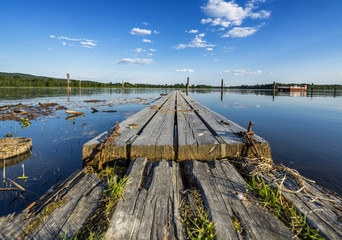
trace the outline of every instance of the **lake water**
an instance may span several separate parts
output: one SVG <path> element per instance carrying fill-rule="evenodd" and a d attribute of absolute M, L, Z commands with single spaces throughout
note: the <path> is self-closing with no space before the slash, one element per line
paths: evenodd
<path fill-rule="evenodd" d="M 25 159 L 6 167 L 6 177 L 16 181 L 26 188 L 25 193 L 0 191 L 0 216 L 13 212 L 21 211 L 31 203 L 39 199 L 50 187 L 69 176 L 74 170 L 82 168 L 82 145 L 92 138 L 114 126 L 116 119 L 120 122 L 147 106 L 135 103 L 121 104 L 115 104 L 123 99 L 144 98 L 144 102 L 152 102 L 162 93 L 171 92 L 173 89 L 126 89 L 123 95 L 121 89 L 82 89 L 81 93 L 78 89 L 73 89 L 69 98 L 64 89 L 28 88 L 0 88 L 0 106 L 20 103 L 27 104 L 50 103 L 55 102 L 66 107 L 70 110 L 81 111 L 86 115 L 65 121 L 67 115 L 63 110 L 32 120 L 30 126 L 22 129 L 17 121 L 0 121 L 0 138 L 11 132 L 13 136 L 19 136 L 32 138 L 33 144 L 32 154 Z M 271 91 L 241 91 L 237 90 L 225 92 L 222 97 L 220 92 L 214 91 L 198 91 L 190 92 L 189 96 L 222 115 L 246 128 L 250 120 L 254 122 L 253 131 L 265 138 L 271 145 L 273 161 L 296 169 L 303 175 L 330 189 L 342 194 L 342 92 L 316 92 L 312 95 L 284 93 L 273 97 Z M 103 100 L 106 102 L 92 103 L 85 103 L 84 100 Z M 23 164 L 27 180 L 16 179 L 23 175 Z M 95 107 L 99 112 L 92 113 L 91 107 Z M 101 112 L 103 110 L 117 110 L 117 112 Z M 3 171 L 2 167 L 0 173 L 3 177 Z"/>

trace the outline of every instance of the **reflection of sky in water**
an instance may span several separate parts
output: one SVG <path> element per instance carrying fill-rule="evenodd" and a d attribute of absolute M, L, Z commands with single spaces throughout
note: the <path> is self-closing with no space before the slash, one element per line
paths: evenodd
<path fill-rule="evenodd" d="M 35 201 L 59 180 L 67 178 L 74 170 L 82 168 L 82 145 L 92 138 L 114 126 L 116 119 L 119 123 L 147 105 L 127 104 L 117 105 L 113 102 L 123 98 L 121 89 L 83 89 L 80 96 L 78 89 L 73 89 L 69 102 L 65 93 L 65 89 L 33 89 L 0 89 L 0 106 L 10 104 L 34 104 L 50 102 L 56 102 L 66 107 L 70 110 L 81 111 L 86 115 L 65 121 L 67 115 L 64 110 L 56 111 L 53 115 L 33 120 L 28 128 L 21 129 L 18 122 L 10 121 L 0 122 L 0 137 L 12 132 L 14 136 L 32 137 L 33 141 L 33 149 L 32 154 L 27 160 L 6 168 L 6 176 L 26 186 L 27 190 L 23 195 L 26 200 L 19 197 L 15 202 L 10 203 L 17 196 L 17 192 L 0 192 L 0 215 L 10 212 L 19 211 L 29 205 L 30 201 Z M 342 193 L 342 188 L 339 183 L 342 182 L 342 151 L 341 146 L 342 126 L 342 96 L 333 98 L 331 94 L 322 94 L 318 97 L 306 97 L 276 96 L 273 102 L 270 92 L 236 91 L 225 93 L 222 103 L 220 92 L 203 92 L 189 93 L 191 97 L 215 111 L 247 128 L 250 119 L 255 123 L 253 130 L 270 142 L 272 149 L 272 154 L 275 161 L 297 169 L 308 178 L 314 179 L 332 189 Z M 125 89 L 124 98 L 141 98 L 159 97 L 161 92 L 172 91 L 161 89 Z M 21 163 L 25 164 L 25 174 L 30 177 L 24 182 L 16 178 L 22 174 Z M 92 114 L 91 106 L 101 110 L 118 110 L 114 113 L 98 112 Z M 107 101 L 96 103 L 86 103 L 82 101 L 94 99 Z M 112 107 L 107 105 L 113 101 Z M 4 171 L 0 170 L 1 177 Z"/>

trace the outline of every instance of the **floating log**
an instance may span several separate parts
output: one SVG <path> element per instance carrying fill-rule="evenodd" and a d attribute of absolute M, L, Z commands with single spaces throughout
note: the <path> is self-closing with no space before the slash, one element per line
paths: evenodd
<path fill-rule="evenodd" d="M 85 113 L 81 112 L 68 110 L 64 111 L 68 114 L 78 115 L 82 115 Z"/>
<path fill-rule="evenodd" d="M 32 138 L 16 137 L 14 138 L 0 138 L 0 159 L 7 159 L 15 157 L 28 152 L 32 149 Z"/>

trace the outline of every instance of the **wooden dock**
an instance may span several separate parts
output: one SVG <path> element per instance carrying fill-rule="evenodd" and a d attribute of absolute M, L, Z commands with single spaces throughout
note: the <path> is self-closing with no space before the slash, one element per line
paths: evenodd
<path fill-rule="evenodd" d="M 140 157 L 146 157 L 152 161 L 159 161 L 160 159 L 181 161 L 193 159 L 202 160 L 210 160 L 230 157 L 247 156 L 253 155 L 252 149 L 240 134 L 247 131 L 240 126 L 193 100 L 179 91 L 175 91 L 161 98 L 149 106 L 121 123 L 117 135 L 109 144 L 104 153 L 106 160 L 110 161 L 118 159 L 134 159 Z M 100 135 L 96 138 L 83 145 L 83 158 L 86 166 L 92 160 L 97 153 L 96 148 L 109 133 L 109 131 Z M 252 137 L 259 150 L 260 156 L 270 158 L 271 153 L 269 145 L 264 139 L 254 134 Z"/>
<path fill-rule="evenodd" d="M 127 183 L 111 217 L 105 232 L 101 233 L 102 239 L 189 239 L 189 234 L 185 225 L 185 212 L 189 211 L 195 215 L 199 208 L 203 208 L 208 214 L 208 220 L 214 224 L 215 232 L 215 239 L 298 239 L 298 234 L 293 232 L 293 227 L 284 224 L 283 219 L 275 217 L 271 212 L 246 185 L 246 179 L 241 175 L 241 171 L 250 175 L 261 166 L 265 169 L 272 162 L 269 144 L 262 138 L 252 133 L 251 129 L 247 130 L 200 104 L 179 91 L 174 91 L 119 124 L 113 129 L 100 135 L 83 146 L 83 164 L 95 167 L 126 162 L 128 167 L 126 174 L 128 178 Z M 0 219 L 0 239 L 68 239 L 76 236 L 79 240 L 78 230 L 87 228 L 87 223 L 100 207 L 103 194 L 109 185 L 87 169 L 76 172 L 61 184 L 54 187 L 37 202 L 21 213 Z M 295 173 L 285 168 L 278 167 L 259 172 L 259 176 L 263 176 L 267 184 L 282 192 L 283 199 L 294 206 L 299 215 L 303 215 L 312 229 L 317 230 L 321 237 L 327 239 L 342 239 L 342 198 L 307 180 L 286 176 Z M 300 179 L 302 187 L 298 190 L 295 179 Z M 253 157 L 253 165 L 247 162 L 248 157 Z"/>

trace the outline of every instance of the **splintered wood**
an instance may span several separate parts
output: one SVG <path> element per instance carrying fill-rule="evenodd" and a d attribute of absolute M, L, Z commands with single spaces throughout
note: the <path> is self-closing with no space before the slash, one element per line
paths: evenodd
<path fill-rule="evenodd" d="M 146 157 L 152 161 L 159 161 L 160 159 L 181 161 L 190 159 L 207 160 L 211 160 L 228 157 L 247 156 L 253 156 L 254 151 L 243 136 L 239 133 L 247 131 L 245 129 L 198 103 L 179 91 L 174 91 L 160 99 L 146 108 L 120 123 L 120 128 L 117 134 L 106 147 L 105 152 L 100 154 L 106 157 L 105 161 L 110 161 L 118 159 L 134 159 L 140 157 Z M 83 145 L 83 158 L 86 166 L 91 158 L 92 159 L 99 154 L 96 147 L 103 142 L 110 131 L 108 131 Z M 261 157 L 270 157 L 270 148 L 268 143 L 259 136 L 253 135 L 252 138 L 259 152 Z"/>

